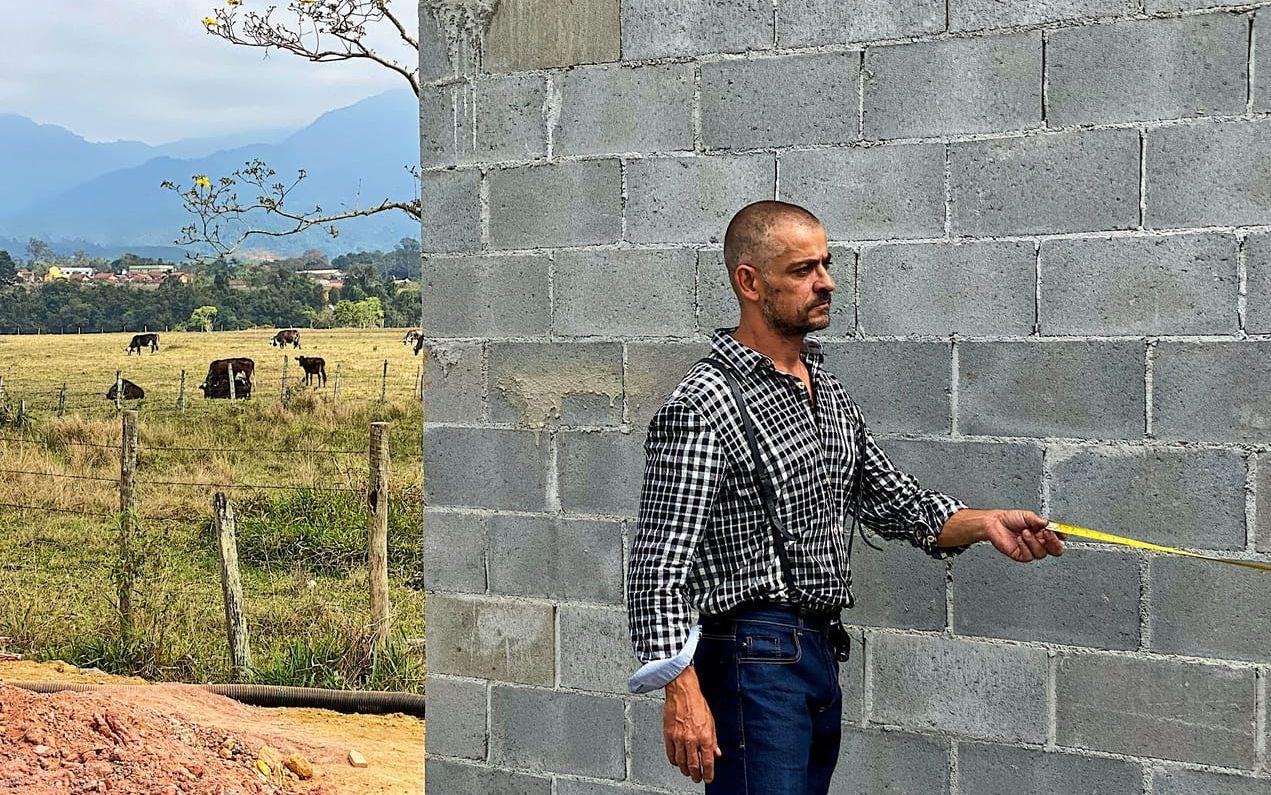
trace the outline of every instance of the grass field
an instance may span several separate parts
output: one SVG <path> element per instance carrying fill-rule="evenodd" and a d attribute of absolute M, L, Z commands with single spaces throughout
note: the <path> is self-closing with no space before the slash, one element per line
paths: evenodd
<path fill-rule="evenodd" d="M 422 414 L 415 392 L 420 363 L 401 342 L 404 330 L 302 330 L 303 349 L 286 353 L 324 356 L 330 381 L 325 388 L 303 387 L 294 358 L 290 363 L 286 404 L 281 401 L 283 353 L 267 344 L 273 331 L 161 334 L 159 353 L 127 357 L 128 334 L 0 336 L 0 366 L 8 409 L 0 431 L 0 632 L 16 639 L 11 648 L 28 656 L 175 681 L 227 681 L 229 676 L 218 558 L 210 530 L 210 502 L 216 489 L 228 491 L 239 516 L 238 536 L 256 681 L 266 683 L 422 689 L 423 649 L 410 641 L 423 637 L 420 439 Z M 365 489 L 369 423 L 390 422 L 390 570 L 395 639 L 391 652 L 369 659 L 364 643 L 369 615 L 365 564 Z M 121 571 L 118 537 L 119 416 L 104 395 L 118 371 L 147 390 L 146 399 L 129 403 L 139 414 L 138 514 L 140 519 L 133 634 L 121 636 L 115 595 Z M 254 396 L 246 401 L 204 400 L 197 388 L 211 359 L 244 355 L 256 361 Z M 185 411 L 177 410 L 181 369 L 186 370 Z M 379 402 L 384 360 L 389 364 L 385 402 Z M 66 383 L 64 417 L 57 416 L 61 384 Z M 16 405 L 27 403 L 22 425 L 16 424 Z M 339 400 L 334 396 L 336 365 L 340 370 Z"/>

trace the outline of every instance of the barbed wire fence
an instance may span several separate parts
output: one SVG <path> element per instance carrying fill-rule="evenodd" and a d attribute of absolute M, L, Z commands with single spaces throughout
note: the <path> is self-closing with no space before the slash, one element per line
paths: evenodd
<path fill-rule="evenodd" d="M 380 652 L 388 642 L 392 625 L 392 612 L 388 596 L 389 422 L 370 422 L 367 448 L 321 446 L 289 447 L 159 445 L 139 443 L 137 409 L 121 411 L 121 434 L 119 444 L 60 439 L 55 443 L 107 451 L 118 456 L 118 473 L 107 475 L 58 471 L 54 468 L 0 467 L 0 478 L 18 482 L 29 479 L 46 484 L 55 481 L 117 485 L 118 510 L 102 504 L 101 492 L 87 505 L 57 505 L 30 496 L 23 500 L 0 499 L 0 510 L 21 516 L 31 512 L 99 519 L 116 531 L 117 585 L 116 604 L 123 634 L 132 632 L 131 598 L 137 587 L 136 537 L 140 523 L 188 522 L 195 518 L 189 512 L 165 515 L 138 511 L 138 490 L 185 488 L 204 490 L 212 511 L 200 517 L 216 532 L 232 667 L 238 673 L 244 672 L 250 659 L 238 563 L 234 494 L 280 492 L 348 495 L 362 505 L 366 523 L 366 558 L 368 569 L 371 650 Z M 244 482 L 233 477 L 202 480 L 174 479 L 155 461 L 166 454 L 209 456 L 215 454 L 329 457 L 335 460 L 366 455 L 365 478 L 357 478 L 351 469 L 337 466 L 336 472 L 346 485 Z M 12 448 L 48 449 L 49 441 L 24 432 L 22 428 L 0 428 L 0 464 Z M 21 488 L 22 494 L 37 494 L 40 490 Z"/>

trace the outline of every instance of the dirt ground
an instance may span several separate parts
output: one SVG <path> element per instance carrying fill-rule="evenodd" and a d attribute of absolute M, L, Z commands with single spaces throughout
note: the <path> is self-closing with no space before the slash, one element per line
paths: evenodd
<path fill-rule="evenodd" d="M 407 715 L 346 715 L 328 710 L 251 707 L 189 685 L 146 685 L 143 680 L 114 676 L 61 663 L 0 662 L 0 793 L 150 793 L 161 792 L 218 795 L 296 793 L 311 795 L 413 795 L 423 792 L 423 722 Z M 84 682 L 121 685 L 97 692 L 42 695 L 4 686 L 5 681 Z M 316 775 L 303 781 L 277 762 L 297 753 L 310 763 Z M 357 751 L 368 761 L 365 769 L 349 765 L 349 750 Z M 269 777 L 255 769 L 258 758 L 270 766 Z M 266 745 L 277 751 L 276 755 L 259 750 Z"/>

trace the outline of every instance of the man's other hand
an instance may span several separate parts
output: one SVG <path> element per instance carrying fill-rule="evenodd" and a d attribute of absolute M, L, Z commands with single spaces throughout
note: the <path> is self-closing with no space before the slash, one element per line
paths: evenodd
<path fill-rule="evenodd" d="M 1051 556 L 1063 555 L 1065 535 L 1045 529 L 1049 521 L 1029 510 L 975 510 L 970 508 L 957 511 L 946 523 L 937 541 L 940 546 L 955 546 L 986 539 L 1000 552 L 1019 562 L 1025 563 Z"/>
<path fill-rule="evenodd" d="M 665 748 L 669 762 L 696 783 L 713 782 L 715 759 L 722 754 L 717 742 L 713 717 L 701 691 L 693 666 L 689 665 L 678 677 L 666 686 L 663 724 Z"/>

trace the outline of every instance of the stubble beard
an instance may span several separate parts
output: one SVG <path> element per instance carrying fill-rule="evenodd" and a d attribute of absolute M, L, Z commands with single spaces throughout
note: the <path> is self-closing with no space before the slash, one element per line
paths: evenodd
<path fill-rule="evenodd" d="M 776 331 L 784 336 L 801 337 L 813 332 L 822 330 L 830 325 L 830 320 L 828 312 L 824 320 L 814 320 L 811 316 L 811 311 L 820 305 L 802 311 L 799 315 L 793 318 L 782 316 L 771 297 L 765 297 L 761 303 L 761 312 L 766 322 Z"/>

